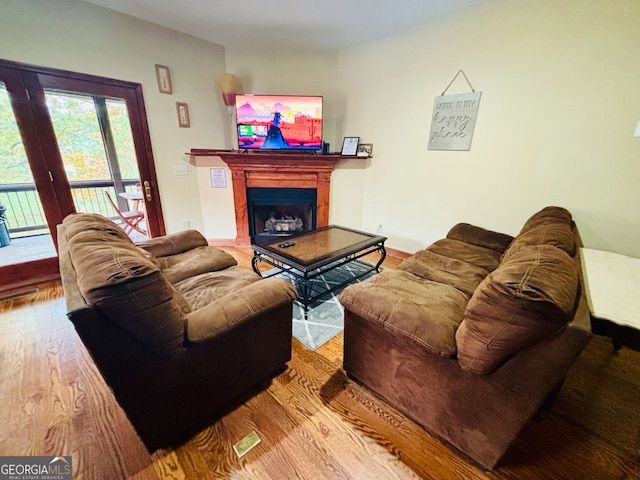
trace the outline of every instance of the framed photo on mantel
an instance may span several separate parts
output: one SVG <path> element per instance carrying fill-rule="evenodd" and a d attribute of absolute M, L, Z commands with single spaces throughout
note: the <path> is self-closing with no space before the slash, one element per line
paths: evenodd
<path fill-rule="evenodd" d="M 373 145 L 374 144 L 368 143 L 361 143 L 358 145 L 357 152 L 357 156 L 362 157 L 372 157 Z"/>
<path fill-rule="evenodd" d="M 359 137 L 344 137 L 342 146 L 341 155 L 346 156 L 354 156 L 357 154 L 359 139 Z"/>

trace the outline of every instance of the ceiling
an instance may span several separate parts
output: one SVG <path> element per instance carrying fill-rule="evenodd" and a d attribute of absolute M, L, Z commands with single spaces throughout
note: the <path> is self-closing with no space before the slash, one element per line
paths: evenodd
<path fill-rule="evenodd" d="M 244 0 L 84 0 L 90 3 L 101 6 L 231 48 L 317 50 L 343 50 L 398 33 L 408 29 L 489 0 Z"/>

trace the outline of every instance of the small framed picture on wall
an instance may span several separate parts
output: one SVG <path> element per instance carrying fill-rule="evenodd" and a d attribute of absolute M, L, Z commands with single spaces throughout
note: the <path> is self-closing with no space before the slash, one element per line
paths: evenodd
<path fill-rule="evenodd" d="M 190 128 L 190 123 L 188 107 L 187 103 L 176 102 L 176 106 L 178 118 L 179 127 L 184 128 Z"/>
<path fill-rule="evenodd" d="M 156 64 L 155 67 L 158 86 L 160 93 L 172 94 L 172 86 L 169 68 L 167 66 Z"/>

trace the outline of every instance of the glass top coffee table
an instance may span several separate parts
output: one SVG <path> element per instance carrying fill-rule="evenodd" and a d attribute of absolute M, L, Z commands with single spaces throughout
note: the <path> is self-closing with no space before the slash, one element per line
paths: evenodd
<path fill-rule="evenodd" d="M 298 235 L 272 241 L 259 243 L 250 245 L 254 252 L 252 263 L 253 270 L 265 278 L 285 273 L 292 280 L 298 291 L 298 301 L 304 306 L 305 318 L 311 304 L 327 294 L 333 292 L 374 271 L 378 272 L 380 267 L 386 256 L 384 245 L 386 237 L 372 234 L 340 226 L 332 225 Z M 378 262 L 373 265 L 357 260 L 369 254 L 379 254 Z M 354 268 L 349 269 L 349 275 L 338 276 L 340 268 L 352 263 Z M 257 266 L 261 261 L 275 268 L 262 273 Z M 336 273 L 335 279 L 330 282 L 319 280 L 321 276 Z"/>

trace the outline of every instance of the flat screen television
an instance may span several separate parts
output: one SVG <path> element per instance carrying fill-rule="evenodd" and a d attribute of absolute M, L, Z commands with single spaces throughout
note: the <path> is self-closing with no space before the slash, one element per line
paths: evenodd
<path fill-rule="evenodd" d="M 269 95 L 243 94 L 236 96 L 236 110 L 238 149 L 245 149 L 320 150 L 322 147 L 322 118 L 323 96 Z"/>

